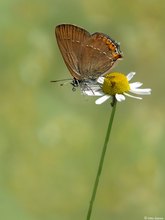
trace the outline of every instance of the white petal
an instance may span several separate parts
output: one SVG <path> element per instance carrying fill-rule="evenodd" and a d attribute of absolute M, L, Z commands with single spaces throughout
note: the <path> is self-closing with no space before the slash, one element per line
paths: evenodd
<path fill-rule="evenodd" d="M 104 95 L 104 94 L 101 89 L 100 86 L 101 85 L 88 83 L 86 84 L 84 85 L 86 86 L 81 87 L 81 90 L 84 95 L 93 96 L 100 96 Z"/>
<path fill-rule="evenodd" d="M 143 89 L 130 89 L 130 93 L 131 92 L 135 94 L 144 95 L 150 95 L 151 93 L 151 89 L 150 88 L 147 88 Z"/>
<path fill-rule="evenodd" d="M 83 94 L 85 95 L 92 96 L 100 96 L 104 95 L 104 93 L 100 91 L 96 91 L 91 89 L 92 90 L 83 90 Z"/>
<path fill-rule="evenodd" d="M 127 77 L 128 81 L 130 81 L 136 73 L 135 72 L 131 72 L 129 73 L 128 73 Z"/>
<path fill-rule="evenodd" d="M 107 100 L 112 96 L 109 95 L 105 95 L 95 101 L 95 104 L 99 105 L 100 104 L 101 104 Z"/>
<path fill-rule="evenodd" d="M 97 80 L 98 83 L 103 84 L 104 82 L 104 77 L 99 77 Z"/>
<path fill-rule="evenodd" d="M 118 102 L 119 101 L 120 102 L 125 100 L 125 96 L 121 94 L 116 94 L 115 96 Z"/>
<path fill-rule="evenodd" d="M 133 83 L 129 83 L 131 89 L 135 89 L 140 87 L 144 84 L 140 82 L 135 82 Z"/>
<path fill-rule="evenodd" d="M 126 96 L 137 99 L 141 100 L 143 98 L 135 96 L 134 96 L 127 93 L 124 93 Z"/>

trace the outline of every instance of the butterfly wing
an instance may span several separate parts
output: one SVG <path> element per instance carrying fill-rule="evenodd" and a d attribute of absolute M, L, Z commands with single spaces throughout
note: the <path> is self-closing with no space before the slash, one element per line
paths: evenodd
<path fill-rule="evenodd" d="M 85 30 L 79 27 L 69 24 L 61 24 L 63 25 L 58 25 L 55 29 L 55 33 L 58 45 L 61 52 L 63 58 L 72 76 L 77 79 L 80 80 L 82 79 L 81 74 L 79 70 L 79 62 L 81 62 L 81 60 L 79 60 L 80 55 L 79 54 L 81 50 L 80 49 L 82 46 L 83 42 L 87 40 L 90 36 L 90 34 Z"/>
<path fill-rule="evenodd" d="M 80 60 L 79 65 L 79 70 L 82 78 L 86 79 L 87 78 L 95 79 L 99 77 L 99 76 L 108 72 L 119 58 L 122 58 L 121 52 L 118 44 L 108 36 L 104 34 L 100 33 L 94 33 L 88 38 L 86 40 L 83 44 L 81 48 L 79 60 Z"/>

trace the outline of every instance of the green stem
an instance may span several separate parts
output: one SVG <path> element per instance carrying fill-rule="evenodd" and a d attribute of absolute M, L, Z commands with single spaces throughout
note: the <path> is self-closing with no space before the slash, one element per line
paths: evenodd
<path fill-rule="evenodd" d="M 92 194 L 89 206 L 86 220 L 90 220 L 91 215 L 94 202 L 95 199 L 98 186 L 100 177 L 101 174 L 104 161 L 105 155 L 107 148 L 108 143 L 111 132 L 114 116 L 116 108 L 116 105 L 117 101 L 115 100 L 113 104 L 112 110 L 109 122 L 107 131 L 103 147 L 101 156 L 99 164 L 97 173 L 94 185 Z"/>

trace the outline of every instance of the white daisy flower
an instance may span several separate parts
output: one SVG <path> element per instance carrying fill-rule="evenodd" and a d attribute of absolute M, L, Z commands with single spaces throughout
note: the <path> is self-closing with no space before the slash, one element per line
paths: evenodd
<path fill-rule="evenodd" d="M 125 96 L 126 96 L 138 99 L 142 99 L 142 97 L 136 96 L 129 94 L 131 93 L 139 95 L 150 95 L 151 93 L 151 89 L 149 88 L 143 88 L 145 89 L 140 88 L 143 84 L 139 82 L 129 83 L 129 82 L 133 77 L 135 74 L 135 72 L 130 72 L 126 77 L 125 75 L 121 73 L 116 72 L 114 73 L 109 73 L 105 75 L 100 77 L 97 79 L 97 83 L 90 83 L 87 87 L 83 89 L 83 93 L 86 95 L 91 96 L 102 96 L 96 100 L 95 103 L 99 105 L 100 104 L 101 104 L 107 100 L 111 97 L 115 97 L 117 101 L 121 102 L 125 100 Z"/>

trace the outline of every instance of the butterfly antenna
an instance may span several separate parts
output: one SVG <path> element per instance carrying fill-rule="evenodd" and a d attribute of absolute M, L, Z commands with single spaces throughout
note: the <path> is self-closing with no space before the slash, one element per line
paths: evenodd
<path fill-rule="evenodd" d="M 56 82 L 54 83 L 59 82 L 63 82 L 64 80 L 64 83 L 61 83 L 60 86 L 64 86 L 63 85 L 68 83 L 68 81 L 72 81 L 72 79 L 62 79 L 58 80 L 53 80 L 49 82 Z"/>

